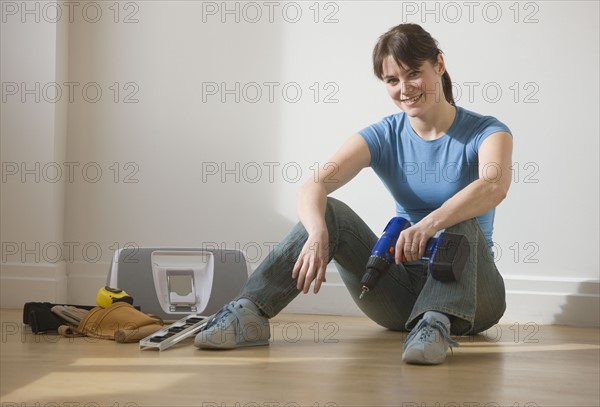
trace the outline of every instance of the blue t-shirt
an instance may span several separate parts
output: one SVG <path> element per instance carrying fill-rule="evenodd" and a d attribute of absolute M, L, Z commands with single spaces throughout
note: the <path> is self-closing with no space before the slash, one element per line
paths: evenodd
<path fill-rule="evenodd" d="M 478 157 L 479 147 L 486 138 L 496 132 L 510 132 L 509 128 L 494 117 L 481 115 L 457 106 L 455 119 L 447 133 L 434 140 L 425 140 L 419 137 L 412 128 L 406 114 L 402 112 L 385 117 L 381 121 L 359 131 L 367 143 L 371 154 L 370 165 L 395 199 L 397 216 L 402 216 L 414 224 L 418 222 L 470 183 L 479 178 Z M 489 244 L 492 245 L 492 237 L 495 208 L 477 218 Z"/>

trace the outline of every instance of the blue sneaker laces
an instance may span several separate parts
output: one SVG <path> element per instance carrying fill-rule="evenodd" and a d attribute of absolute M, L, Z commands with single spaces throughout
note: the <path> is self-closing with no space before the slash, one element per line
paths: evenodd
<path fill-rule="evenodd" d="M 226 328 L 225 323 L 225 316 L 229 313 L 233 314 L 238 323 L 240 322 L 240 316 L 235 306 L 235 302 L 231 302 L 222 307 L 216 314 L 211 317 L 205 326 L 203 330 L 207 330 L 215 326 L 219 328 Z"/>
<path fill-rule="evenodd" d="M 225 331 L 228 327 L 229 323 L 232 323 L 235 334 L 236 342 L 241 342 L 249 340 L 244 335 L 248 333 L 247 330 L 246 324 L 243 320 L 239 310 L 245 307 L 242 306 L 233 301 L 223 307 L 211 318 L 209 320 L 203 330 L 208 330 L 214 327 Z M 228 318 L 228 314 L 232 314 L 233 318 L 233 321 Z"/>
<path fill-rule="evenodd" d="M 434 323 L 430 322 L 430 320 L 423 318 L 409 334 L 403 345 L 403 349 L 406 349 L 408 343 L 419 334 L 419 341 L 426 342 L 431 342 L 434 340 L 440 340 L 436 338 L 434 330 L 439 332 L 444 340 L 449 344 L 451 351 L 453 346 L 459 347 L 459 344 L 451 338 L 447 326 L 440 321 L 434 321 Z"/>

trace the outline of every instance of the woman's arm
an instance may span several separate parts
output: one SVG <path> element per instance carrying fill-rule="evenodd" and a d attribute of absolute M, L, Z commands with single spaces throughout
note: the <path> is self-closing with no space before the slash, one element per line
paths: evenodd
<path fill-rule="evenodd" d="M 307 293 L 312 282 L 316 278 L 314 289 L 315 294 L 319 291 L 321 285 L 325 280 L 325 273 L 328 260 L 328 246 L 329 238 L 325 220 L 325 215 L 327 196 L 345 184 L 353 178 L 364 168 L 369 166 L 371 157 L 367 143 L 358 133 L 349 138 L 327 163 L 323 165 L 317 175 L 306 181 L 298 192 L 297 207 L 299 217 L 309 236 L 295 265 L 292 276 L 298 280 L 297 288 Z"/>
<path fill-rule="evenodd" d="M 468 219 L 481 215 L 495 207 L 507 196 L 512 177 L 511 169 L 512 161 L 512 136 L 505 132 L 499 132 L 491 135 L 481 144 L 478 155 L 479 161 L 479 178 L 468 185 L 449 199 L 439 208 L 431 213 L 416 224 L 401 233 L 396 246 L 396 262 L 407 261 L 414 261 L 420 259 L 424 254 L 427 241 L 439 231 Z"/>

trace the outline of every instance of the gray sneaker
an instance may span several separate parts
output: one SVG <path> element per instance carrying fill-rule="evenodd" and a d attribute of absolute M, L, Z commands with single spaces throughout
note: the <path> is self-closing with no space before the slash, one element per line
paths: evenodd
<path fill-rule="evenodd" d="M 444 362 L 448 348 L 454 346 L 460 346 L 449 336 L 450 324 L 448 319 L 445 315 L 435 312 L 427 312 L 421 320 L 413 329 L 408 336 L 404 344 L 404 352 L 402 358 L 406 363 L 415 364 L 439 364 Z"/>
<path fill-rule="evenodd" d="M 205 328 L 196 335 L 194 345 L 201 349 L 231 349 L 250 346 L 268 345 L 270 337 L 270 326 L 267 318 L 258 314 L 251 310 L 242 306 L 234 300 L 225 306 L 213 316 L 209 320 Z"/>

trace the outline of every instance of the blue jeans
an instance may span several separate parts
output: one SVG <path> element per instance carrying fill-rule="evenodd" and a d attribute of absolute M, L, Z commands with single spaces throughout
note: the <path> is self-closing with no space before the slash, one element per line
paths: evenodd
<path fill-rule="evenodd" d="M 505 293 L 504 282 L 495 265 L 492 253 L 485 237 L 476 219 L 471 219 L 450 227 L 445 231 L 465 235 L 470 245 L 470 256 L 458 282 L 443 282 L 433 279 L 427 272 L 427 265 L 420 261 L 393 265 L 380 280 L 377 286 L 360 300 L 358 298 L 362 289 L 360 282 L 365 272 L 370 253 L 378 238 L 360 217 L 345 204 L 333 198 L 328 198 L 325 219 L 329 234 L 329 259 L 335 261 L 342 279 L 358 307 L 372 320 L 382 326 L 392 330 L 409 331 L 420 319 L 425 312 L 432 310 L 444 313 L 450 317 L 452 335 L 476 334 L 489 328 L 499 321 L 505 310 Z M 308 236 L 302 224 L 298 223 L 260 265 L 250 277 L 238 297 L 250 298 L 271 319 L 288 305 L 302 291 L 297 289 L 297 281 L 292 278 L 292 270 Z"/>

